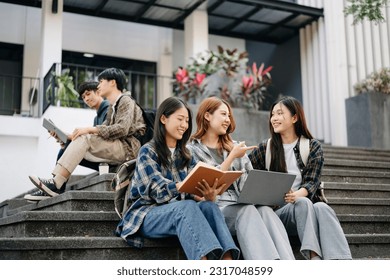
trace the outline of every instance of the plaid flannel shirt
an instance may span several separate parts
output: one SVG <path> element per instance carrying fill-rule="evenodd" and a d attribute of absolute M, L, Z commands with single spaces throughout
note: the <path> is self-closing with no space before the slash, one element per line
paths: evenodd
<path fill-rule="evenodd" d="M 306 167 L 303 163 L 302 159 L 300 155 L 299 146 L 299 140 L 294 149 L 294 153 L 302 176 L 302 180 L 301 184 L 299 188 L 305 188 L 308 192 L 308 198 L 311 199 L 316 192 L 321 183 L 321 174 L 324 163 L 324 159 L 321 144 L 318 140 L 314 139 L 310 139 L 310 151 Z M 266 148 L 267 144 L 267 139 L 260 143 L 258 147 L 253 150 L 249 155 L 251 161 L 254 169 L 266 170 L 265 163 Z"/>
<path fill-rule="evenodd" d="M 191 151 L 193 155 L 197 161 L 201 161 L 216 167 L 220 169 L 220 166 L 213 157 L 208 148 L 202 143 L 200 139 L 193 139 L 187 146 Z M 247 155 L 245 155 L 241 158 L 237 158 L 232 162 L 231 170 L 242 171 L 243 173 L 240 178 L 233 183 L 234 189 L 238 196 L 242 189 L 248 175 L 249 171 L 253 169 L 252 165 Z M 228 155 L 228 151 L 223 151 L 223 158 L 226 159 Z M 238 142 L 233 142 L 236 144 Z"/>
<path fill-rule="evenodd" d="M 119 139 L 125 148 L 127 161 L 136 158 L 140 147 L 140 143 L 134 135 L 139 132 L 145 129 L 145 123 L 143 119 L 142 112 L 133 99 L 127 93 L 122 95 L 108 110 L 106 119 L 102 125 L 97 125 L 99 136 L 106 140 L 112 140 Z"/>
<path fill-rule="evenodd" d="M 117 235 L 122 237 L 130 246 L 139 247 L 143 247 L 143 238 L 136 233 L 141 226 L 144 219 L 148 212 L 154 207 L 168 203 L 175 198 L 179 200 L 183 198 L 176 188 L 176 183 L 183 181 L 186 176 L 196 164 L 195 158 L 192 158 L 188 168 L 180 169 L 181 157 L 176 152 L 171 160 L 169 169 L 162 167 L 158 162 L 158 158 L 155 149 L 151 143 L 147 143 L 141 147 L 137 160 L 135 172 L 131 182 L 130 198 L 133 202 L 118 225 L 116 232 Z"/>

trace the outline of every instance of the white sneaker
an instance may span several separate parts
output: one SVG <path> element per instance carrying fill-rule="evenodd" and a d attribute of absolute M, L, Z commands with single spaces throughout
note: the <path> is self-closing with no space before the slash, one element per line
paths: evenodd
<path fill-rule="evenodd" d="M 51 197 L 44 192 L 40 190 L 38 190 L 33 193 L 29 194 L 26 194 L 24 197 L 24 199 L 31 201 L 39 201 L 44 200 L 49 198 Z"/>

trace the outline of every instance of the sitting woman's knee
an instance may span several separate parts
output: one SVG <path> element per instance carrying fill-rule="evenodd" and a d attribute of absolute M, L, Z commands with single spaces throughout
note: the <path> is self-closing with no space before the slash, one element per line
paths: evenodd
<path fill-rule="evenodd" d="M 268 215 L 273 214 L 271 215 L 275 214 L 273 209 L 271 207 L 265 206 L 259 206 L 258 205 L 257 210 L 260 214 L 261 215 Z"/>
<path fill-rule="evenodd" d="M 295 200 L 295 204 L 312 204 L 312 201 L 306 197 L 299 197 Z"/>
<path fill-rule="evenodd" d="M 295 200 L 294 206 L 300 208 L 308 208 L 313 207 L 313 204 L 311 200 L 306 197 L 300 197 Z"/>
<path fill-rule="evenodd" d="M 330 206 L 323 202 L 318 202 L 313 205 L 314 207 L 314 211 L 315 209 L 316 213 L 320 212 L 324 213 L 325 212 L 329 212 L 335 215 L 335 212 L 334 211 Z"/>
<path fill-rule="evenodd" d="M 198 205 L 201 210 L 216 209 L 219 211 L 219 209 L 215 202 L 209 201 L 202 201 L 196 204 L 198 204 Z M 194 202 L 196 203 L 195 200 Z"/>
<path fill-rule="evenodd" d="M 239 211 L 238 211 L 237 215 L 237 219 L 242 216 L 250 216 L 258 214 L 256 207 L 253 205 L 243 205 Z"/>

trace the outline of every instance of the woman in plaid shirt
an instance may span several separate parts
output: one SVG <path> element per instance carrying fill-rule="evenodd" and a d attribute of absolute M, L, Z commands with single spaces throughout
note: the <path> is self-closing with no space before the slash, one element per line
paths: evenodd
<path fill-rule="evenodd" d="M 197 127 L 196 133 L 192 136 L 192 140 L 189 147 L 195 157 L 199 160 L 224 170 L 238 170 L 243 171 L 241 177 L 232 184 L 223 194 L 218 197 L 217 203 L 221 210 L 224 216 L 230 232 L 237 237 L 244 259 L 251 260 L 272 260 L 276 259 L 291 260 L 295 259 L 289 241 L 286 231 L 283 224 L 275 213 L 272 208 L 265 206 L 246 205 L 237 203 L 239 195 L 247 178 L 249 171 L 253 169 L 246 152 L 257 146 L 246 147 L 243 143 L 239 144 L 233 141 L 230 134 L 235 130 L 235 122 L 230 105 L 227 102 L 215 97 L 211 97 L 206 99 L 200 104 L 196 119 Z"/>
<path fill-rule="evenodd" d="M 143 242 L 142 237 L 157 238 L 172 236 L 177 236 L 188 259 L 239 259 L 239 250 L 236 246 L 228 230 L 221 212 L 214 202 L 218 186 L 217 182 L 211 187 L 206 183 L 199 186 L 204 198 L 195 197 L 191 195 L 178 192 L 177 187 L 195 165 L 196 163 L 186 145 L 192 130 L 192 123 L 191 112 L 184 102 L 175 97 L 169 97 L 158 107 L 154 128 L 154 136 L 152 141 L 141 147 L 137 160 L 135 173 L 132 179 L 130 197 L 133 203 L 119 223 L 116 233 L 127 241 L 129 245 L 141 247 Z"/>
<path fill-rule="evenodd" d="M 275 211 L 280 218 L 290 235 L 298 235 L 301 243 L 300 251 L 306 259 L 352 259 L 346 238 L 334 211 L 324 201 L 313 204 L 312 199 L 321 183 L 320 178 L 324 162 L 323 153 L 320 142 L 313 138 L 307 126 L 303 108 L 299 101 L 292 97 L 283 97 L 272 105 L 270 113 L 270 121 L 269 125 L 271 136 L 270 148 L 271 154 L 270 171 L 283 172 L 297 175 L 290 192 L 285 195 L 286 205 Z M 250 153 L 249 157 L 255 169 L 266 170 L 265 160 L 267 140 L 264 140 L 259 146 Z M 310 140 L 310 151 L 306 166 L 302 160 L 299 149 L 299 143 L 302 136 Z"/>

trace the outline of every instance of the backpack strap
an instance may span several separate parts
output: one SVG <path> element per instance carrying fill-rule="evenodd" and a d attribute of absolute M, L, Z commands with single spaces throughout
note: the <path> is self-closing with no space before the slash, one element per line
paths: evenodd
<path fill-rule="evenodd" d="M 310 140 L 306 138 L 303 136 L 301 136 L 300 140 L 299 149 L 302 160 L 304 165 L 306 166 L 308 159 L 310 151 Z M 265 164 L 266 169 L 269 170 L 270 166 L 271 158 L 271 149 L 270 147 L 271 139 L 270 137 L 267 141 L 266 149 Z"/>
<path fill-rule="evenodd" d="M 270 145 L 271 139 L 270 137 L 267 141 L 266 149 L 265 164 L 266 169 L 268 170 L 270 169 L 271 155 L 271 150 Z"/>
<path fill-rule="evenodd" d="M 310 151 L 310 140 L 306 138 L 303 136 L 301 136 L 300 139 L 299 149 L 302 160 L 304 165 L 306 166 L 308 159 Z"/>

